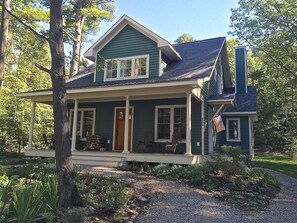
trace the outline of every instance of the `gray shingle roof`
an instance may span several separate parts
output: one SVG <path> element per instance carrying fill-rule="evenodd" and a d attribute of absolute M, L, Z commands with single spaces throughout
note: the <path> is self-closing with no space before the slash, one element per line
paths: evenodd
<path fill-rule="evenodd" d="M 164 73 L 159 77 L 151 78 L 123 80 L 119 81 L 97 82 L 93 83 L 94 73 L 94 64 L 88 74 L 85 69 L 82 73 L 76 74 L 72 81 L 71 78 L 67 84 L 67 89 L 85 88 L 100 87 L 119 86 L 140 84 L 159 83 L 163 82 L 180 81 L 196 79 L 203 78 L 211 75 L 212 70 L 217 58 L 219 55 L 225 41 L 225 37 L 219 37 L 217 38 L 209 39 L 173 45 L 176 51 L 181 55 L 182 59 L 181 61 L 170 63 Z"/>
<path fill-rule="evenodd" d="M 257 110 L 256 92 L 256 88 L 254 87 L 248 86 L 247 91 L 248 89 L 247 93 L 236 93 L 236 106 L 230 107 L 227 108 L 225 112 L 256 112 Z M 225 89 L 225 93 L 229 94 L 235 92 L 235 88 L 233 87 L 234 88 L 229 88 Z"/>

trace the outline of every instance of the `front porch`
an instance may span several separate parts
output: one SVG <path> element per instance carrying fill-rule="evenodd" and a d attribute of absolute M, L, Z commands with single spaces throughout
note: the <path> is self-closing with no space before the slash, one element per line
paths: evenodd
<path fill-rule="evenodd" d="M 186 156 L 182 154 L 170 154 L 148 153 L 129 153 L 115 152 L 109 151 L 111 152 L 87 151 L 79 151 L 75 150 L 77 151 L 72 151 L 72 158 L 74 164 L 83 165 L 97 166 L 118 167 L 128 162 L 132 161 L 152 163 L 163 163 L 183 165 L 188 165 L 199 164 L 203 162 L 204 156 L 200 155 L 190 155 Z M 25 156 L 32 157 L 44 157 L 49 158 L 55 156 L 55 150 L 27 149 L 25 152 Z"/>

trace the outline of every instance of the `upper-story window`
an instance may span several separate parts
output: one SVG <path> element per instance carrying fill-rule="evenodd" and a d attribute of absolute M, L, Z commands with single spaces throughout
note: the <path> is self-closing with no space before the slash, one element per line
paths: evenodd
<path fill-rule="evenodd" d="M 130 57 L 111 59 L 105 60 L 104 80 L 111 80 L 135 78 L 143 78 L 148 77 L 149 69 L 149 55 L 143 55 L 141 56 Z"/>

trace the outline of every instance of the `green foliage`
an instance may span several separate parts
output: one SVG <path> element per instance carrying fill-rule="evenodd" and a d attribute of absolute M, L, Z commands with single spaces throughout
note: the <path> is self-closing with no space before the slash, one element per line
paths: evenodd
<path fill-rule="evenodd" d="M 59 220 L 58 223 L 84 223 L 85 221 L 85 215 L 82 211 L 75 209 L 69 209 L 69 210 L 65 212 Z"/>
<path fill-rule="evenodd" d="M 197 165 L 196 165 L 185 167 L 180 166 L 176 165 L 171 166 L 163 164 L 160 164 L 152 169 L 152 173 L 157 176 L 164 179 L 169 180 L 184 180 L 188 182 L 194 186 L 198 186 L 202 184 L 202 173 L 206 170 L 203 166 Z"/>
<path fill-rule="evenodd" d="M 42 190 L 43 203 L 47 206 L 48 212 L 52 214 L 53 216 L 57 216 L 59 212 L 60 208 L 58 193 L 58 178 L 55 176 L 49 176 L 45 182 L 42 185 L 41 192 Z"/>
<path fill-rule="evenodd" d="M 113 212 L 128 202 L 132 195 L 132 192 L 129 188 L 129 186 L 126 182 L 120 181 L 112 177 L 105 177 L 97 175 L 85 173 L 77 175 L 77 185 L 80 192 L 85 201 L 86 201 L 95 208 L 100 209 L 106 211 L 111 211 Z"/>
<path fill-rule="evenodd" d="M 37 184 L 33 184 L 31 185 L 26 187 L 22 189 L 17 190 L 13 192 L 10 207 L 11 214 L 12 218 L 9 220 L 11 221 L 19 223 L 34 221 L 40 219 L 40 215 L 42 208 L 42 195 L 40 190 L 40 186 Z"/>
<path fill-rule="evenodd" d="M 212 153 L 210 156 L 212 160 L 209 162 L 207 162 L 207 163 L 212 170 L 212 171 L 217 172 L 221 172 L 228 175 L 234 176 L 242 173 L 244 169 L 243 165 L 237 160 L 234 160 L 230 157 L 225 157 L 218 153 Z"/>
<path fill-rule="evenodd" d="M 207 187 L 206 185 L 207 191 L 208 191 L 212 192 L 217 190 L 219 182 L 217 179 L 210 179 L 207 183 Z"/>
<path fill-rule="evenodd" d="M 195 40 L 194 37 L 186 33 L 183 34 L 177 38 L 174 42 L 174 43 L 181 44 L 179 43 L 184 43 L 191 42 Z"/>
<path fill-rule="evenodd" d="M 237 147 L 224 145 L 222 146 L 221 147 L 222 153 L 230 157 L 231 157 L 236 160 L 239 160 L 241 155 L 242 155 L 242 148 L 238 146 Z"/>
<path fill-rule="evenodd" d="M 271 150 L 285 150 L 294 148 L 297 133 L 296 104 L 296 98 L 297 70 L 296 61 L 297 55 L 296 44 L 297 38 L 296 34 L 297 12 L 297 2 L 294 0 L 285 0 L 281 1 L 269 0 L 240 0 L 238 8 L 232 9 L 231 22 L 231 34 L 239 39 L 241 43 L 249 45 L 251 51 L 257 68 L 249 72 L 249 82 L 257 88 L 257 109 L 259 119 L 255 126 L 255 145 L 269 146 Z"/>
<path fill-rule="evenodd" d="M 250 173 L 249 174 L 252 178 L 263 183 L 270 185 L 278 186 L 279 185 L 279 181 L 278 183 L 277 179 L 267 172 L 255 169 L 251 169 Z"/>

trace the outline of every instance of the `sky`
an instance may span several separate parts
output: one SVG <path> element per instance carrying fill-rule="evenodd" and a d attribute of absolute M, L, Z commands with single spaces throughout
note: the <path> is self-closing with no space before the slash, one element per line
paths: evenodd
<path fill-rule="evenodd" d="M 101 22 L 99 33 L 89 39 L 93 39 L 84 46 L 83 52 L 86 50 L 97 40 L 118 20 L 125 14 L 168 41 L 172 43 L 183 33 L 187 33 L 193 36 L 197 40 L 223 36 L 228 36 L 229 26 L 230 22 L 231 8 L 235 8 L 238 7 L 237 0 L 115 0 L 115 13 L 113 22 Z"/>

